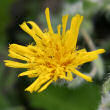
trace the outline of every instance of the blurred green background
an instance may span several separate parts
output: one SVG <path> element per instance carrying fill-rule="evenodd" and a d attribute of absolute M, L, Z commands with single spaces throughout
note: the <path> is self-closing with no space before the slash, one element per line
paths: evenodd
<path fill-rule="evenodd" d="M 0 110 L 110 110 L 110 100 L 105 99 L 108 97 L 103 97 L 103 88 L 104 88 L 103 84 L 109 79 L 110 63 L 110 0 L 0 0 Z M 71 17 L 78 13 L 84 16 L 84 20 L 81 26 L 80 32 L 78 40 L 78 44 L 79 48 L 85 48 L 89 51 L 100 48 L 104 48 L 107 52 L 102 55 L 97 60 L 92 63 L 87 63 L 79 69 L 86 74 L 90 73 L 94 80 L 92 84 L 84 81 L 80 78 L 77 78 L 73 81 L 69 83 L 64 81 L 57 82 L 48 87 L 49 88 L 40 94 L 36 93 L 31 94 L 23 90 L 33 81 L 26 77 L 22 77 L 18 78 L 17 75 L 21 72 L 25 70 L 21 69 L 17 69 L 5 67 L 3 61 L 4 59 L 8 59 L 8 45 L 11 43 L 15 43 L 23 45 L 26 45 L 34 41 L 33 39 L 20 29 L 19 25 L 24 21 L 30 20 L 34 21 L 39 25 L 42 30 L 46 30 L 47 26 L 44 12 L 46 7 L 49 7 L 51 15 L 52 25 L 55 31 L 56 31 L 58 23 L 61 23 L 61 19 L 62 15 L 66 14 L 70 15 L 68 23 L 68 28 L 71 21 Z M 108 82 L 106 86 L 110 88 L 110 83 Z M 107 104 L 103 103 L 107 101 Z"/>

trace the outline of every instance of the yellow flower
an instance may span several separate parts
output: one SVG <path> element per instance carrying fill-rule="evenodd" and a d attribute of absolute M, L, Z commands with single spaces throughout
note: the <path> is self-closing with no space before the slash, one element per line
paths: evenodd
<path fill-rule="evenodd" d="M 68 81 L 72 81 L 73 79 L 73 74 L 75 74 L 80 77 L 90 82 L 92 82 L 92 78 L 91 77 L 84 74 L 80 73 L 77 69 L 78 66 L 84 64 L 84 63 L 92 61 L 98 58 L 98 54 L 104 53 L 106 51 L 103 49 L 99 49 L 91 52 L 87 52 L 86 49 L 77 50 L 76 47 L 77 39 L 80 25 L 84 17 L 77 14 L 75 17 L 72 18 L 70 27 L 71 28 L 66 31 L 66 27 L 68 16 L 68 15 L 63 16 L 62 19 L 62 32 L 61 29 L 61 25 L 59 24 L 57 28 L 58 29 L 58 33 L 54 33 L 54 32 L 51 25 L 49 12 L 49 8 L 46 8 L 45 13 L 48 27 L 48 31 L 43 33 L 39 26 L 33 22 L 32 21 L 26 22 L 25 22 L 19 26 L 34 39 L 36 44 L 34 45 L 22 46 L 17 44 L 13 44 L 9 45 L 9 57 L 22 60 L 26 62 L 25 63 L 21 63 L 13 61 L 7 60 L 4 61 L 6 66 L 16 68 L 27 68 L 27 71 L 19 74 L 18 76 L 23 76 L 27 75 L 30 78 L 36 78 L 36 79 L 30 86 L 25 89 L 27 91 L 33 92 L 34 91 L 41 92 L 47 88 L 52 82 L 54 82 L 59 79 L 64 79 Z M 26 24 L 30 24 L 32 28 L 31 28 Z"/>

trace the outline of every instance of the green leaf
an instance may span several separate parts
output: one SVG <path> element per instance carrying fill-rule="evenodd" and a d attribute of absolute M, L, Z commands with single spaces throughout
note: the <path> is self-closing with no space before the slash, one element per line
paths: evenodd
<path fill-rule="evenodd" d="M 30 94 L 30 93 L 27 94 L 30 102 L 31 107 L 36 108 L 38 107 L 43 109 L 50 110 L 96 110 L 97 107 L 100 100 L 100 87 L 92 83 L 88 83 L 84 84 L 84 85 L 74 89 L 69 89 L 65 87 L 54 86 L 50 86 L 47 90 L 39 94 L 35 93 Z"/>
<path fill-rule="evenodd" d="M 10 105 L 9 101 L 7 99 L 4 95 L 0 93 L 0 109 L 9 107 Z"/>
<path fill-rule="evenodd" d="M 11 107 L 4 109 L 1 110 L 27 110 L 22 106 L 17 106 L 15 107 Z"/>
<path fill-rule="evenodd" d="M 103 93 L 104 95 L 109 94 L 110 90 L 110 78 L 106 80 L 103 85 Z"/>

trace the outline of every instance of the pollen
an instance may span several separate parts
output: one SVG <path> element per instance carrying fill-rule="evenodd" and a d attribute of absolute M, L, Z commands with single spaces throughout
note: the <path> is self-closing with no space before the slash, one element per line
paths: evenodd
<path fill-rule="evenodd" d="M 80 25 L 82 23 L 83 17 L 78 14 L 73 17 L 72 18 L 70 27 L 67 31 L 66 27 L 68 18 L 68 15 L 63 16 L 62 19 L 62 24 L 59 24 L 57 27 L 58 32 L 56 34 L 54 31 L 52 27 L 50 17 L 49 8 L 46 8 L 45 12 L 48 29 L 47 31 L 43 32 L 36 23 L 32 21 L 24 22 L 20 25 L 21 29 L 23 30 L 31 36 L 34 40 L 35 41 L 35 45 L 30 45 L 24 46 L 16 44 L 10 44 L 9 47 L 9 54 L 8 56 L 12 58 L 21 60 L 25 63 L 15 61 L 7 60 L 4 61 L 6 66 L 14 68 L 25 68 L 28 70 L 17 75 L 19 76 L 17 77 L 26 76 L 30 78 L 34 78 L 35 80 L 30 86 L 25 89 L 25 91 L 34 92 L 34 91 L 41 92 L 45 90 L 52 82 L 56 82 L 59 79 L 64 79 L 68 81 L 70 81 L 74 80 L 73 74 L 74 74 L 86 80 L 87 81 L 92 82 L 92 78 L 82 73 L 77 69 L 79 65 L 81 65 L 85 63 L 90 62 L 98 58 L 98 55 L 104 53 L 105 51 L 104 49 L 100 49 L 89 52 L 88 52 L 84 49 L 78 50 L 76 46 L 77 42 Z M 29 24 L 32 26 L 31 30 L 27 24 Z"/>

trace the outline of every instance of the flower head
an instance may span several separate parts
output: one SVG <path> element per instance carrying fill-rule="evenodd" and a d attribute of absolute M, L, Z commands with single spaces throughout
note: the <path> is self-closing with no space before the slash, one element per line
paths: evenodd
<path fill-rule="evenodd" d="M 78 15 L 78 14 L 72 18 L 70 27 L 71 28 L 66 31 L 66 27 L 68 16 L 68 15 L 63 16 L 62 19 L 62 32 L 61 29 L 61 25 L 59 24 L 57 28 L 59 32 L 55 33 L 54 32 L 51 25 L 49 12 L 49 8 L 46 8 L 45 13 L 48 27 L 48 31 L 46 32 L 42 32 L 38 25 L 31 21 L 22 23 L 20 27 L 34 39 L 36 44 L 34 45 L 22 46 L 17 44 L 13 44 L 9 45 L 9 57 L 22 60 L 26 62 L 24 63 L 20 63 L 15 61 L 5 60 L 5 65 L 9 67 L 18 68 L 27 68 L 27 71 L 24 72 L 19 74 L 18 76 L 27 76 L 30 78 L 36 78 L 36 80 L 28 87 L 24 90 L 32 92 L 35 91 L 41 92 L 47 88 L 52 82 L 54 82 L 59 79 L 64 79 L 70 81 L 74 80 L 73 79 L 73 74 L 74 74 L 90 82 L 92 82 L 92 78 L 91 77 L 84 74 L 80 73 L 77 69 L 78 66 L 84 64 L 84 63 L 92 61 L 98 58 L 98 54 L 104 53 L 106 51 L 103 49 L 99 49 L 91 52 L 87 52 L 86 49 L 77 50 L 76 47 L 77 39 L 79 31 L 80 24 L 82 23 L 83 17 L 83 16 Z M 30 24 L 32 28 L 31 28 L 26 24 Z"/>

